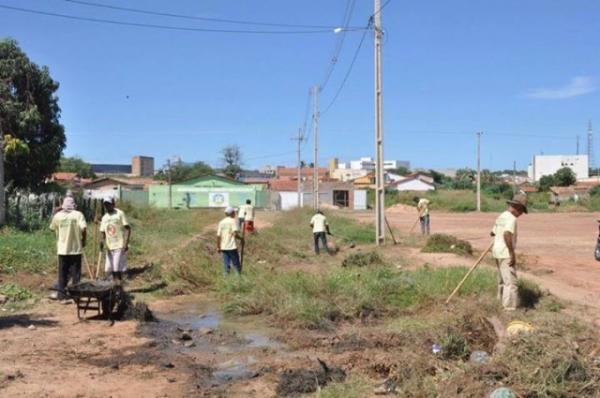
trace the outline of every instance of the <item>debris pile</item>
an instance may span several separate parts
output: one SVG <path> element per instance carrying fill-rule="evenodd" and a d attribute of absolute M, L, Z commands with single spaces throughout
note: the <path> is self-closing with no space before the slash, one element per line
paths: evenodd
<path fill-rule="evenodd" d="M 277 387 L 277 396 L 288 397 L 299 396 L 302 394 L 307 394 L 312 393 L 332 382 L 341 382 L 345 380 L 347 374 L 340 368 L 330 368 L 323 360 L 318 359 L 320 366 L 318 369 L 299 369 L 289 370 L 283 373 L 280 377 L 279 383 Z"/>
<path fill-rule="evenodd" d="M 459 239 L 451 235 L 443 234 L 432 234 L 429 238 L 426 244 L 422 250 L 422 252 L 429 253 L 435 253 L 439 252 L 446 253 L 453 253 L 461 255 L 473 255 L 473 250 L 471 244 L 467 241 Z"/>

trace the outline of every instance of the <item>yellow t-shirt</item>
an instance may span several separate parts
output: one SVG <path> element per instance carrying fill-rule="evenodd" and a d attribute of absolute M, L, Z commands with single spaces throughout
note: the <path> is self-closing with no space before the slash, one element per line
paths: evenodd
<path fill-rule="evenodd" d="M 504 211 L 497 219 L 492 231 L 495 235 L 492 251 L 492 256 L 497 259 L 506 259 L 511 257 L 507 246 L 504 240 L 504 232 L 511 232 L 513 235 L 513 246 L 516 250 L 517 234 L 517 219 L 513 214 L 508 211 Z"/>
<path fill-rule="evenodd" d="M 419 211 L 420 216 L 423 217 L 429 214 L 429 207 L 430 201 L 427 199 L 423 198 L 421 199 L 420 199 L 417 205 L 417 208 Z"/>
<path fill-rule="evenodd" d="M 123 211 L 115 208 L 113 214 L 106 213 L 102 218 L 100 227 L 100 231 L 105 233 L 107 249 L 111 250 L 122 249 L 125 245 L 124 237 L 125 235 L 125 226 L 129 226 L 129 223 Z"/>
<path fill-rule="evenodd" d="M 217 230 L 217 235 L 220 239 L 220 250 L 237 250 L 237 245 L 235 237 L 235 233 L 239 231 L 236 221 L 232 217 L 227 217 L 219 222 Z"/>
<path fill-rule="evenodd" d="M 63 210 L 54 215 L 49 228 L 57 233 L 57 255 L 81 255 L 83 250 L 82 241 L 82 231 L 86 229 L 86 223 L 85 218 L 81 212 L 74 210 L 69 211 Z"/>
<path fill-rule="evenodd" d="M 325 216 L 321 214 L 315 214 L 312 218 L 310 223 L 313 227 L 313 233 L 326 232 L 326 226 L 328 225 L 327 220 Z"/>
<path fill-rule="evenodd" d="M 252 205 L 246 204 L 241 206 L 240 205 L 240 209 L 238 217 L 243 219 L 246 221 L 253 221 L 254 219 L 254 208 Z"/>

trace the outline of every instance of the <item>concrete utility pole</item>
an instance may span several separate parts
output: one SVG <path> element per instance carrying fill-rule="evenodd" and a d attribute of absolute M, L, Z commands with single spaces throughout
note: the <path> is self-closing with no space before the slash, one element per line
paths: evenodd
<path fill-rule="evenodd" d="M 4 179 L 4 137 L 0 121 L 0 226 L 6 225 L 6 207 Z"/>
<path fill-rule="evenodd" d="M 319 209 L 319 191 L 318 168 L 318 144 L 319 122 L 320 112 L 319 108 L 319 104 L 320 86 L 314 86 L 312 90 L 313 96 L 313 129 L 314 149 L 313 172 L 313 205 L 314 209 Z"/>
<path fill-rule="evenodd" d="M 481 178 L 480 157 L 480 146 L 481 136 L 484 132 L 477 132 L 477 182 L 476 180 L 477 186 L 477 211 L 480 212 L 481 210 Z"/>
<path fill-rule="evenodd" d="M 169 159 L 167 160 L 168 170 L 168 201 L 169 209 L 172 209 L 172 193 L 171 166 L 171 160 Z"/>
<path fill-rule="evenodd" d="M 382 107 L 383 103 L 382 98 L 382 62 L 381 58 L 382 54 L 382 34 L 381 11 L 381 0 L 374 0 L 374 64 L 375 74 L 374 78 L 375 94 L 375 141 L 376 161 L 375 180 L 376 184 L 375 201 L 375 206 L 376 244 L 381 246 L 385 241 L 385 197 L 384 176 L 383 161 L 384 163 L 383 142 L 383 111 Z"/>
<path fill-rule="evenodd" d="M 297 202 L 297 206 L 299 209 L 302 205 L 302 189 L 301 185 L 302 181 L 301 166 L 301 144 L 304 138 L 302 128 L 300 128 L 298 132 L 298 136 L 292 139 L 297 141 L 297 195 L 298 193 Z"/>
<path fill-rule="evenodd" d="M 594 166 L 595 166 L 594 162 L 593 143 L 593 138 L 592 123 L 590 119 L 588 122 L 588 140 L 587 145 L 588 163 L 588 167 L 593 170 Z"/>
<path fill-rule="evenodd" d="M 576 137 L 576 155 L 579 155 L 580 151 L 580 142 L 579 140 L 580 138 L 578 134 Z"/>

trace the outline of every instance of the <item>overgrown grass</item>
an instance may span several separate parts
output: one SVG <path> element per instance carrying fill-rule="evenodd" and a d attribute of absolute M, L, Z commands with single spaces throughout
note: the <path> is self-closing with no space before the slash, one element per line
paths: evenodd
<path fill-rule="evenodd" d="M 467 241 L 459 239 L 451 235 L 443 234 L 434 234 L 429 237 L 425 246 L 423 247 L 422 252 L 429 253 L 435 253 L 439 252 L 448 253 L 453 253 L 463 255 L 472 255 L 473 251 L 471 244 Z"/>
<path fill-rule="evenodd" d="M 50 269 L 56 266 L 56 246 L 54 233 L 49 230 L 40 230 L 32 232 L 25 232 L 10 228 L 4 228 L 0 230 L 0 272 L 6 273 L 23 272 L 39 272 Z"/>

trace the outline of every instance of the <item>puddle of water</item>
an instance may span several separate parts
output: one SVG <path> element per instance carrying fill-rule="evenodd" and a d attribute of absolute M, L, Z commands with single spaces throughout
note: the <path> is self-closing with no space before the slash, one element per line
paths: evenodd
<path fill-rule="evenodd" d="M 251 333 L 244 336 L 247 341 L 247 346 L 253 348 L 271 348 L 276 349 L 282 347 L 282 344 L 279 343 L 264 335 L 256 333 Z"/>
<path fill-rule="evenodd" d="M 258 373 L 250 369 L 249 366 L 256 363 L 256 359 L 250 355 L 245 361 L 236 360 L 228 361 L 217 366 L 220 369 L 213 372 L 213 377 L 216 381 L 221 383 L 257 377 Z"/>

